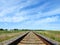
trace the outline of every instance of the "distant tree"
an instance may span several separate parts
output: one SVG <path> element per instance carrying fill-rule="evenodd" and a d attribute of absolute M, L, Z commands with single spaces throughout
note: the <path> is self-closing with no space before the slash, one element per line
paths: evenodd
<path fill-rule="evenodd" d="M 8 29 L 5 29 L 5 31 L 8 31 Z"/>
<path fill-rule="evenodd" d="M 28 29 L 22 29 L 22 31 L 31 31 Z"/>
<path fill-rule="evenodd" d="M 18 29 L 14 29 L 14 31 L 18 31 Z"/>
<path fill-rule="evenodd" d="M 0 31 L 4 31 L 4 29 L 0 28 Z"/>

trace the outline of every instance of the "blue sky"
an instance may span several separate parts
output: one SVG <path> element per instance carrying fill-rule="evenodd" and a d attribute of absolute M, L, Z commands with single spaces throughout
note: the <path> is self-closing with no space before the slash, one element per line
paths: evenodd
<path fill-rule="evenodd" d="M 11 29 L 15 28 L 24 29 L 47 29 L 56 30 L 60 30 L 60 0 L 0 0 L 0 28 L 4 28 Z"/>

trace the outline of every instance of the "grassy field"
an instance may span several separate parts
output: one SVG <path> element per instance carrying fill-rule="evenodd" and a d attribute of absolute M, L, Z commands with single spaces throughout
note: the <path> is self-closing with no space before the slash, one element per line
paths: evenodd
<path fill-rule="evenodd" d="M 47 37 L 56 41 L 60 42 L 60 31 L 37 31 L 37 33 L 41 34 Z"/>
<path fill-rule="evenodd" d="M 10 39 L 19 35 L 21 35 L 27 31 L 0 31 L 0 42 Z"/>
<path fill-rule="evenodd" d="M 23 30 L 17 30 L 13 31 L 15 30 L 8 31 L 4 30 L 6 31 L 0 31 L 0 42 L 10 39 L 19 35 L 23 35 L 22 34 L 27 32 L 27 30 L 21 31 Z M 40 30 L 36 31 L 36 32 L 45 36 L 52 39 L 57 41 L 60 42 L 60 31 L 45 31 L 47 30 L 43 31 L 45 30 L 41 31 L 43 30 L 39 31 Z"/>

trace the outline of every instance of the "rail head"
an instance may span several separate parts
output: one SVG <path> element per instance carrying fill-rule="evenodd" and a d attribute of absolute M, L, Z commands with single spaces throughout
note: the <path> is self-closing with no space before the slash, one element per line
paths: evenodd
<path fill-rule="evenodd" d="M 56 41 L 46 37 L 42 35 L 35 32 L 33 32 L 33 33 L 42 38 L 48 42 L 52 45 L 60 45 L 60 43 Z"/>
<path fill-rule="evenodd" d="M 20 38 L 21 38 L 30 32 L 26 32 L 26 33 L 21 35 L 17 37 L 15 37 L 11 39 L 1 42 L 0 41 L 0 45 L 8 45 L 12 43 Z"/>

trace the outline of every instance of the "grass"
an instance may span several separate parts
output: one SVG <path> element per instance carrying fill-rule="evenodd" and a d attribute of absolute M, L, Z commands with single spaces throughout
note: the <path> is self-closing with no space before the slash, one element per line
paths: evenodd
<path fill-rule="evenodd" d="M 60 42 L 60 31 L 37 31 L 37 33 L 41 34 L 52 39 L 57 41 Z"/>
<path fill-rule="evenodd" d="M 0 42 L 10 39 L 19 35 L 21 35 L 27 31 L 0 31 Z"/>
<path fill-rule="evenodd" d="M 24 31 L 20 30 L 18 30 L 12 31 L 14 30 L 8 31 L 4 30 L 6 31 L 0 31 L 0 42 L 10 39 L 14 37 L 22 34 L 26 32 L 28 31 L 26 30 L 22 30 Z M 40 30 L 36 31 L 36 32 L 45 36 L 52 39 L 57 41 L 60 42 L 60 31 L 43 31 L 45 30 L 41 31 L 43 30 L 39 31 Z"/>

